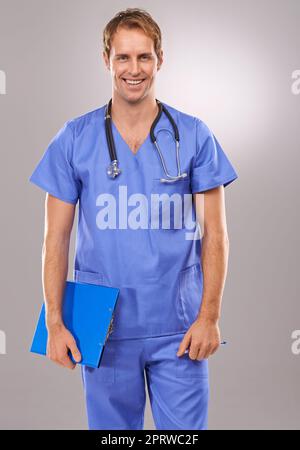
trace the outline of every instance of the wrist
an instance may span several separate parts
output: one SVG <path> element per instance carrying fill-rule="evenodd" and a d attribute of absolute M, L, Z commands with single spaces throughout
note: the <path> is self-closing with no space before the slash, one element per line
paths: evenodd
<path fill-rule="evenodd" d="M 219 316 L 213 315 L 201 314 L 197 317 L 197 321 L 200 323 L 202 323 L 214 325 L 218 325 L 219 320 Z"/>
<path fill-rule="evenodd" d="M 46 322 L 47 328 L 54 327 L 60 327 L 64 325 L 63 323 L 62 316 L 60 312 L 51 312 L 48 311 L 45 318 Z"/>

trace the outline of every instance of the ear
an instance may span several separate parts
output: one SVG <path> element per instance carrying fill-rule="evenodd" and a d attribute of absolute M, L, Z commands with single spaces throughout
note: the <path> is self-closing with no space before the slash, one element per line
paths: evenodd
<path fill-rule="evenodd" d="M 105 51 L 103 51 L 102 55 L 104 62 L 105 65 L 108 70 L 110 70 L 110 65 L 109 58 Z"/>
<path fill-rule="evenodd" d="M 161 48 L 160 53 L 160 57 L 159 55 L 158 61 L 157 70 L 160 70 L 161 66 L 163 62 L 163 51 Z"/>

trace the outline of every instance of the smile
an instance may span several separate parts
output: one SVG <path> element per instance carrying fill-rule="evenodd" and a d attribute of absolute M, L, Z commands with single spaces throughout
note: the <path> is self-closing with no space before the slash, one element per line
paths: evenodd
<path fill-rule="evenodd" d="M 143 79 L 137 80 L 123 79 L 124 82 L 128 85 L 134 86 L 139 85 L 145 80 Z"/>

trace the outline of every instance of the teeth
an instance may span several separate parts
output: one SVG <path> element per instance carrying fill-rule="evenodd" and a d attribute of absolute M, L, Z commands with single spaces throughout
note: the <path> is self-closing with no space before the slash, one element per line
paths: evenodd
<path fill-rule="evenodd" d="M 139 84 L 144 80 L 126 80 L 125 79 L 126 83 L 134 85 Z"/>

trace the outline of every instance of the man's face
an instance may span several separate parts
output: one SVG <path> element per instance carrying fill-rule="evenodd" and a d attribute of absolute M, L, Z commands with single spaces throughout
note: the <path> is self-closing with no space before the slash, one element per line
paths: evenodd
<path fill-rule="evenodd" d="M 109 60 L 103 51 L 103 56 L 106 66 L 110 70 L 112 78 L 114 93 L 120 96 L 129 102 L 137 102 L 146 97 L 153 90 L 156 74 L 162 63 L 162 53 L 159 61 L 155 52 L 153 40 L 149 37 L 140 29 L 131 29 L 119 28 L 112 39 L 110 56 Z M 139 84 L 129 84 L 131 80 L 135 80 Z"/>

